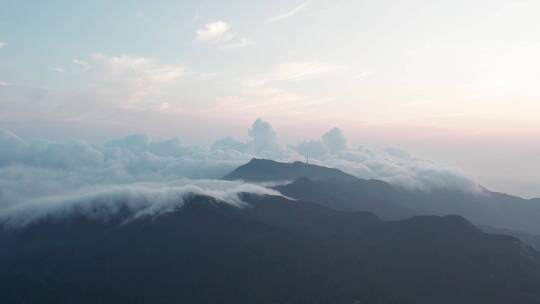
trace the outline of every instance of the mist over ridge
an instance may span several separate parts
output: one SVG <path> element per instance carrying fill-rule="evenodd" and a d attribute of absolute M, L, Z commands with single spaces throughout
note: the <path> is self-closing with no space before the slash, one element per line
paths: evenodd
<path fill-rule="evenodd" d="M 0 210 L 0 226 L 10 229 L 20 228 L 44 219 L 53 220 L 67 219 L 74 216 L 81 216 L 106 222 L 120 218 L 124 223 L 145 216 L 154 217 L 174 211 L 183 206 L 184 202 L 194 196 L 204 196 L 214 199 L 218 202 L 241 208 L 247 204 L 241 199 L 240 194 L 247 193 L 258 195 L 281 195 L 277 191 L 258 185 L 246 183 L 216 180 L 199 180 L 181 179 L 170 182 L 148 183 L 134 183 L 122 185 L 113 185 L 89 187 L 63 194 L 33 200 Z"/>
<path fill-rule="evenodd" d="M 138 182 L 168 182 L 183 178 L 194 179 L 218 179 L 254 157 L 288 162 L 293 161 L 305 161 L 308 154 L 310 163 L 341 169 L 360 178 L 379 179 L 410 189 L 428 191 L 433 188 L 447 188 L 473 192 L 479 190 L 478 184 L 468 175 L 460 170 L 439 165 L 413 157 L 398 149 L 372 150 L 362 147 L 350 148 L 342 131 L 335 127 L 319 139 L 302 141 L 294 145 L 279 144 L 278 136 L 269 122 L 257 118 L 248 131 L 250 140 L 242 141 L 230 137 L 218 140 L 208 147 L 187 145 L 178 139 L 154 140 L 149 135 L 135 134 L 99 145 L 79 140 L 58 141 L 26 140 L 7 130 L 0 130 L 0 208 L 64 193 L 91 186 L 123 185 Z"/>
<path fill-rule="evenodd" d="M 283 161 L 304 161 L 307 153 L 312 163 L 339 168 L 360 178 L 380 179 L 409 188 L 427 190 L 433 187 L 445 187 L 474 191 L 477 186 L 474 180 L 459 170 L 439 166 L 433 163 L 415 158 L 397 149 L 388 149 L 381 151 L 374 151 L 361 147 L 354 149 L 347 147 L 346 140 L 341 130 L 336 128 L 323 135 L 321 140 L 302 141 L 296 145 L 287 146 L 279 144 L 276 134 L 269 123 L 258 118 L 249 130 L 251 140 L 244 142 L 231 138 L 227 138 L 217 141 L 209 147 L 189 146 L 176 139 L 155 141 L 146 135 L 138 134 L 96 145 L 77 140 L 71 140 L 60 142 L 38 141 L 27 141 L 6 130 L 0 132 L 0 181 L 2 185 L 0 195 L 2 206 L 91 185 L 109 185 L 124 184 L 143 181 L 165 182 L 180 178 L 205 179 L 220 178 L 239 165 L 248 161 L 253 157 L 265 158 Z"/>

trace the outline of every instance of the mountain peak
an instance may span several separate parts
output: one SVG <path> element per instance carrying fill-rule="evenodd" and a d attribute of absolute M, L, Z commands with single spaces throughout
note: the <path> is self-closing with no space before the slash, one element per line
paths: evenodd
<path fill-rule="evenodd" d="M 295 180 L 303 177 L 314 181 L 323 180 L 329 180 L 344 181 L 348 182 L 357 180 L 357 178 L 338 169 L 320 166 L 297 161 L 290 163 L 278 162 L 273 160 L 265 159 L 252 158 L 249 162 L 239 167 L 224 177 L 227 180 L 242 180 L 255 182 L 272 181 Z"/>

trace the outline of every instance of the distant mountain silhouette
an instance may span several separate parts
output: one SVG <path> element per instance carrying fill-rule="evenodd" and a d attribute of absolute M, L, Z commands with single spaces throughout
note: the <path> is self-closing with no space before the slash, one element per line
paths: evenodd
<path fill-rule="evenodd" d="M 535 249 L 540 251 L 540 235 L 533 235 L 525 232 L 506 229 L 489 227 L 490 226 L 480 226 L 481 229 L 486 232 L 492 234 L 511 235 L 517 238 L 530 245 Z"/>
<path fill-rule="evenodd" d="M 149 217 L 122 224 L 124 215 L 106 222 L 81 216 L 64 219 L 45 220 L 20 230 L 0 230 L 0 282 L 2 303 L 280 303 L 466 303 L 540 303 L 540 254 L 513 237 L 486 234 L 460 216 L 422 216 L 400 221 L 385 222 L 368 212 L 341 212 L 315 204 L 273 196 L 255 196 L 247 194 L 242 197 L 250 205 L 242 210 L 203 196 L 193 196 L 181 209 L 155 217 Z"/>
<path fill-rule="evenodd" d="M 403 199 L 408 193 L 387 183 L 376 180 L 365 180 L 357 179 L 341 182 L 333 180 L 325 181 L 314 181 L 307 178 L 299 178 L 293 182 L 285 185 L 275 187 L 275 189 L 288 196 L 299 200 L 315 202 L 327 207 L 343 211 L 363 211 L 372 212 L 382 218 L 387 220 L 408 218 L 419 213 L 408 207 L 403 203 Z"/>
<path fill-rule="evenodd" d="M 223 178 L 227 180 L 241 180 L 257 182 L 278 181 L 292 181 L 304 177 L 314 180 L 331 180 L 343 182 L 357 180 L 355 177 L 337 169 L 308 164 L 302 162 L 284 163 L 271 160 L 253 158 L 250 162 L 239 167 Z"/>
<path fill-rule="evenodd" d="M 289 184 L 275 187 L 285 195 L 298 199 L 315 202 L 338 210 L 351 211 L 370 211 L 385 219 L 395 219 L 404 218 L 414 215 L 442 215 L 457 214 L 467 218 L 476 224 L 505 229 L 518 232 L 516 236 L 523 232 L 535 235 L 540 235 L 540 199 L 529 200 L 507 194 L 494 192 L 485 189 L 481 192 L 475 193 L 463 190 L 439 188 L 426 191 L 408 190 L 404 188 L 392 185 L 383 181 L 359 179 L 339 170 L 301 163 L 282 163 L 265 160 L 253 160 L 233 171 L 226 179 L 239 179 L 249 181 L 267 181 L 290 180 L 295 177 L 300 178 Z"/>

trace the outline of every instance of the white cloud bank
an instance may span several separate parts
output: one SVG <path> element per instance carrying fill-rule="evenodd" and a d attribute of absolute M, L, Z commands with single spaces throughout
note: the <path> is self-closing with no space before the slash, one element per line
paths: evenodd
<path fill-rule="evenodd" d="M 369 150 L 363 147 L 350 148 L 345 137 L 340 129 L 335 128 L 324 134 L 321 139 L 305 141 L 289 146 L 279 144 L 277 134 L 268 122 L 258 118 L 248 132 L 251 139 L 245 142 L 230 138 L 218 140 L 209 147 L 188 146 L 177 139 L 156 141 L 145 135 L 132 135 L 98 145 L 76 140 L 57 142 L 34 140 L 28 141 L 6 130 L 0 130 L 0 210 L 15 210 L 19 214 L 25 214 L 26 210 L 39 210 L 31 217 L 38 217 L 50 211 L 91 209 L 97 212 L 118 206 L 103 206 L 120 200 L 138 213 L 158 209 L 168 210 L 188 192 L 205 193 L 228 202 L 239 202 L 229 197 L 241 191 L 261 193 L 267 191 L 260 187 L 217 181 L 194 181 L 202 179 L 218 179 L 255 157 L 287 161 L 303 160 L 308 152 L 312 163 L 338 168 L 361 178 L 381 179 L 407 188 L 425 191 L 435 188 L 451 188 L 470 192 L 480 190 L 478 184 L 465 173 L 413 157 L 397 149 L 388 149 L 380 151 Z M 156 204 L 149 205 L 155 197 Z M 44 206 L 42 210 L 34 206 Z M 217 189 L 224 192 L 211 192 Z"/>
<path fill-rule="evenodd" d="M 239 197 L 243 193 L 250 193 L 260 195 L 280 195 L 278 192 L 258 185 L 236 182 L 213 180 L 193 180 L 183 179 L 172 182 L 152 183 L 135 183 L 127 185 L 89 187 L 65 194 L 34 200 L 8 208 L 0 211 L 0 225 L 12 229 L 19 228 L 44 219 L 53 220 L 61 219 L 77 215 L 99 220 L 108 221 L 127 212 L 126 218 L 120 218 L 125 222 L 144 216 L 156 216 L 173 211 L 183 206 L 186 200 L 195 195 L 210 197 L 218 202 L 241 208 L 247 204 Z"/>

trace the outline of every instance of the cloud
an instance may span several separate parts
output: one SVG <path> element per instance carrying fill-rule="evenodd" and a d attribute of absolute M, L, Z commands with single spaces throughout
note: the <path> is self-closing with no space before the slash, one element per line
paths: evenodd
<path fill-rule="evenodd" d="M 100 99 L 111 101 L 115 104 L 125 107 L 134 107 L 138 109 L 151 107 L 164 104 L 160 98 L 176 85 L 177 81 L 188 73 L 187 68 L 179 64 L 166 64 L 160 63 L 150 58 L 139 56 L 125 54 L 116 56 L 109 56 L 97 53 L 93 55 L 93 61 L 98 65 L 100 69 L 97 76 L 99 87 L 95 89 Z"/>
<path fill-rule="evenodd" d="M 223 21 L 217 21 L 207 23 L 203 28 L 196 30 L 196 41 L 204 43 L 210 43 L 219 45 L 219 49 L 232 49 L 244 47 L 250 44 L 249 40 L 244 37 L 240 37 L 238 33 L 234 32 L 231 25 Z"/>
<path fill-rule="evenodd" d="M 482 191 L 480 186 L 473 177 L 459 169 L 437 164 L 411 156 L 404 151 L 394 148 L 389 148 L 382 150 L 373 150 L 362 147 L 354 148 L 348 148 L 346 138 L 340 128 L 333 128 L 321 136 L 320 140 L 303 141 L 290 148 L 302 155 L 309 154 L 311 163 L 337 168 L 360 178 L 383 180 L 407 189 L 426 191 L 433 189 L 451 189 L 474 193 Z"/>
<path fill-rule="evenodd" d="M 270 82 L 283 82 L 307 80 L 319 77 L 325 74 L 339 69 L 341 67 L 323 62 L 309 61 L 298 61 L 296 62 L 287 62 L 279 64 L 273 68 L 268 72 L 258 75 L 247 81 L 246 84 L 252 86 L 258 86 L 266 84 Z"/>
<path fill-rule="evenodd" d="M 275 79 L 280 81 L 301 80 L 306 79 L 318 76 L 338 69 L 338 67 L 330 64 L 319 62 L 289 62 L 278 65 L 273 74 L 274 74 Z"/>
<path fill-rule="evenodd" d="M 8 45 L 7 44 L 7 43 L 2 41 L 0 41 L 0 48 L 2 48 Z"/>
<path fill-rule="evenodd" d="M 230 112 L 235 113 L 239 111 L 256 117 L 260 113 L 275 113 L 275 111 L 283 111 L 286 109 L 285 113 L 281 113 L 281 115 L 292 115 L 305 113 L 306 108 L 312 105 L 314 101 L 309 99 L 302 95 L 285 90 L 271 87 L 258 86 L 255 84 L 248 84 L 243 86 L 237 95 L 226 96 L 219 99 L 218 107 L 222 109 L 227 108 Z"/>
<path fill-rule="evenodd" d="M 311 96 L 300 86 L 296 86 L 297 82 L 310 81 L 321 81 L 327 74 L 338 70 L 343 67 L 327 63 L 314 61 L 295 61 L 278 64 L 263 72 L 246 77 L 240 80 L 239 91 L 229 95 L 219 97 L 217 107 L 220 114 L 227 112 L 232 113 L 241 112 L 245 115 L 257 116 L 261 113 L 279 113 L 280 117 L 286 116 L 293 117 L 301 116 L 310 119 L 310 114 L 322 108 L 328 109 L 327 113 L 335 110 L 335 104 L 329 97 L 317 95 Z M 223 112 L 223 108 L 228 109 Z"/>
<path fill-rule="evenodd" d="M 136 134 L 101 144 L 92 144 L 77 140 L 59 141 L 25 140 L 6 130 L 0 131 L 0 209 L 42 198 L 58 195 L 79 189 L 94 187 L 100 188 L 112 185 L 127 185 L 140 182 L 167 182 L 184 178 L 199 179 L 212 179 L 221 178 L 238 166 L 248 161 L 255 156 L 285 159 L 284 155 L 273 141 L 275 135 L 270 125 L 261 120 L 254 124 L 250 131 L 254 140 L 246 142 L 237 142 L 237 146 L 217 143 L 210 148 L 186 145 L 180 139 L 154 140 L 147 135 Z"/>
<path fill-rule="evenodd" d="M 22 139 L 11 132 L 7 130 L 0 129 L 0 166 L 4 164 L 8 164 L 25 158 L 26 151 L 29 145 Z"/>
<path fill-rule="evenodd" d="M 434 189 L 456 189 L 461 191 L 475 193 L 482 190 L 477 182 L 467 174 L 460 170 L 413 157 L 397 149 L 372 150 L 362 147 L 350 148 L 342 131 L 336 128 L 327 132 L 318 139 L 303 141 L 295 145 L 283 145 L 278 142 L 276 132 L 270 123 L 258 118 L 248 130 L 249 140 L 245 141 L 229 138 L 218 140 L 209 147 L 188 145 L 178 139 L 156 140 L 145 134 L 135 134 L 101 144 L 93 144 L 78 140 L 56 141 L 26 140 L 6 130 L 0 130 L 0 210 L 4 210 L 38 204 L 56 206 L 56 202 L 62 206 L 78 206 L 86 201 L 99 202 L 108 202 L 107 198 L 116 197 L 118 201 L 125 201 L 133 192 L 138 197 L 147 197 L 137 191 L 160 196 L 160 189 L 174 188 L 174 193 L 184 193 L 189 185 L 200 187 L 200 179 L 219 179 L 254 157 L 265 158 L 288 162 L 305 160 L 305 154 L 310 154 L 310 163 L 341 169 L 360 178 L 384 180 L 408 189 L 427 191 Z M 225 184 L 235 189 L 239 184 Z M 215 185 L 220 182 L 203 181 Z"/>
<path fill-rule="evenodd" d="M 76 215 L 98 220 L 108 221 L 120 216 L 127 216 L 123 221 L 130 221 L 145 216 L 155 217 L 175 210 L 182 207 L 187 200 L 194 196 L 204 196 L 212 198 L 218 202 L 241 208 L 248 204 L 242 201 L 241 194 L 246 193 L 261 195 L 280 195 L 279 192 L 258 185 L 245 183 L 213 180 L 194 180 L 182 179 L 170 182 L 152 183 L 135 183 L 127 185 L 94 187 L 42 199 L 37 199 L 18 205 L 0 211 L 0 224 L 12 229 L 23 227 L 43 219 L 56 220 L 70 217 Z"/>
<path fill-rule="evenodd" d="M 136 82 L 143 84 L 148 84 L 152 85 L 157 84 L 165 84 L 170 82 L 176 80 L 183 75 L 186 69 L 180 65 L 171 65 L 161 64 L 149 58 L 138 56 L 129 55 L 111 56 L 108 57 L 101 54 L 96 54 L 94 57 L 97 61 L 102 63 L 107 70 L 111 74 L 118 77 L 132 76 L 136 76 Z"/>
<path fill-rule="evenodd" d="M 60 73 L 64 73 L 65 71 L 65 69 L 60 67 L 57 67 L 53 68 L 53 71 Z"/>
<path fill-rule="evenodd" d="M 85 72 L 91 69 L 93 67 L 88 62 L 78 59 L 73 59 L 71 62 L 76 65 L 80 67 L 83 72 Z"/>
<path fill-rule="evenodd" d="M 320 162 L 325 165 L 338 168 L 358 177 L 369 179 L 379 179 L 407 189 L 421 191 L 429 191 L 433 189 L 446 189 L 457 190 L 469 193 L 475 193 L 482 191 L 479 185 L 472 176 L 456 168 L 436 164 L 429 161 L 411 157 L 398 156 L 385 150 L 370 150 L 360 147 L 360 148 L 341 151 L 335 154 L 328 154 L 319 158 Z"/>
<path fill-rule="evenodd" d="M 211 145 L 211 149 L 215 151 L 215 150 L 236 151 L 244 151 L 246 148 L 246 143 L 243 142 L 235 139 L 231 137 L 225 137 L 227 138 L 220 139 L 216 141 Z"/>
<path fill-rule="evenodd" d="M 7 131 L 2 131 L 0 138 L 0 208 L 27 200 L 51 195 L 91 185 L 117 185 L 143 181 L 164 181 L 186 177 L 195 178 L 218 178 L 226 174 L 232 168 L 240 163 L 237 159 L 231 160 L 221 153 L 213 153 L 206 149 L 183 145 L 179 140 L 154 141 L 144 135 L 134 135 L 100 145 L 94 145 L 74 140 L 58 142 L 40 141 L 26 141 Z"/>
<path fill-rule="evenodd" d="M 253 139 L 253 144 L 255 151 L 273 150 L 277 145 L 276 138 L 276 134 L 272 127 L 269 123 L 265 121 L 260 118 L 258 118 L 253 124 L 251 128 L 250 128 L 248 132 L 249 136 Z"/>
<path fill-rule="evenodd" d="M 347 149 L 347 141 L 341 129 L 337 128 L 334 128 L 322 135 L 322 140 L 324 144 L 328 147 L 330 151 L 335 152 L 343 151 Z"/>
<path fill-rule="evenodd" d="M 225 50 L 241 48 L 247 46 L 251 44 L 251 42 L 246 38 L 240 38 L 238 40 L 226 43 L 224 43 L 219 47 L 224 50 Z"/>
<path fill-rule="evenodd" d="M 96 53 L 80 59 L 88 64 L 92 68 L 83 73 L 80 66 L 73 63 L 69 60 L 66 66 L 58 66 L 70 74 L 70 82 L 76 86 L 66 86 L 46 88 L 33 87 L 19 84 L 0 83 L 0 109 L 0 116 L 6 120 L 19 122 L 30 121 L 51 124 L 61 127 L 64 134 L 68 133 L 73 123 L 102 129 L 106 125 L 116 128 L 138 124 L 155 127 L 168 121 L 176 125 L 185 124 L 173 116 L 190 119 L 195 116 L 205 119 L 214 119 L 213 114 L 207 114 L 219 91 L 214 84 L 218 81 L 215 74 L 195 70 L 181 62 L 165 62 L 149 57 L 132 54 L 110 54 Z M 62 73 L 58 69 L 50 73 Z"/>
<path fill-rule="evenodd" d="M 228 40 L 232 39 L 230 29 L 231 31 L 231 26 L 227 23 L 223 21 L 215 21 L 213 22 L 207 23 L 204 27 L 196 31 L 196 36 L 197 34 L 196 40 L 204 42 L 213 42 L 225 39 Z"/>
<path fill-rule="evenodd" d="M 248 130 L 248 135 L 251 140 L 244 142 L 228 137 L 215 141 L 210 148 L 213 152 L 227 155 L 233 158 L 242 159 L 246 161 L 254 157 L 289 160 L 294 160 L 297 153 L 282 145 L 277 142 L 277 134 L 270 123 L 260 118 L 257 118 Z"/>
<path fill-rule="evenodd" d="M 152 63 L 152 60 L 148 58 L 139 56 L 129 55 L 112 56 L 108 57 L 102 54 L 94 54 L 94 58 L 107 64 L 108 67 L 117 71 L 122 72 L 128 70 L 136 70 L 142 67 L 147 66 Z"/>
<path fill-rule="evenodd" d="M 365 78 L 371 75 L 372 75 L 372 73 L 367 71 L 362 71 L 364 72 L 361 72 L 355 75 L 355 78 Z"/>
<path fill-rule="evenodd" d="M 0 80 L 0 87 L 6 87 L 11 85 L 10 83 L 2 80 Z"/>
<path fill-rule="evenodd" d="M 309 140 L 305 141 L 302 141 L 293 147 L 293 149 L 302 155 L 310 156 L 310 157 L 318 159 L 328 154 L 329 153 L 329 149 L 327 145 L 321 141 L 319 140 Z"/>
<path fill-rule="evenodd" d="M 283 20 L 291 17 L 296 15 L 304 10 L 310 5 L 310 1 L 305 2 L 285 13 L 280 14 L 272 17 L 268 20 L 271 22 L 275 22 Z"/>

